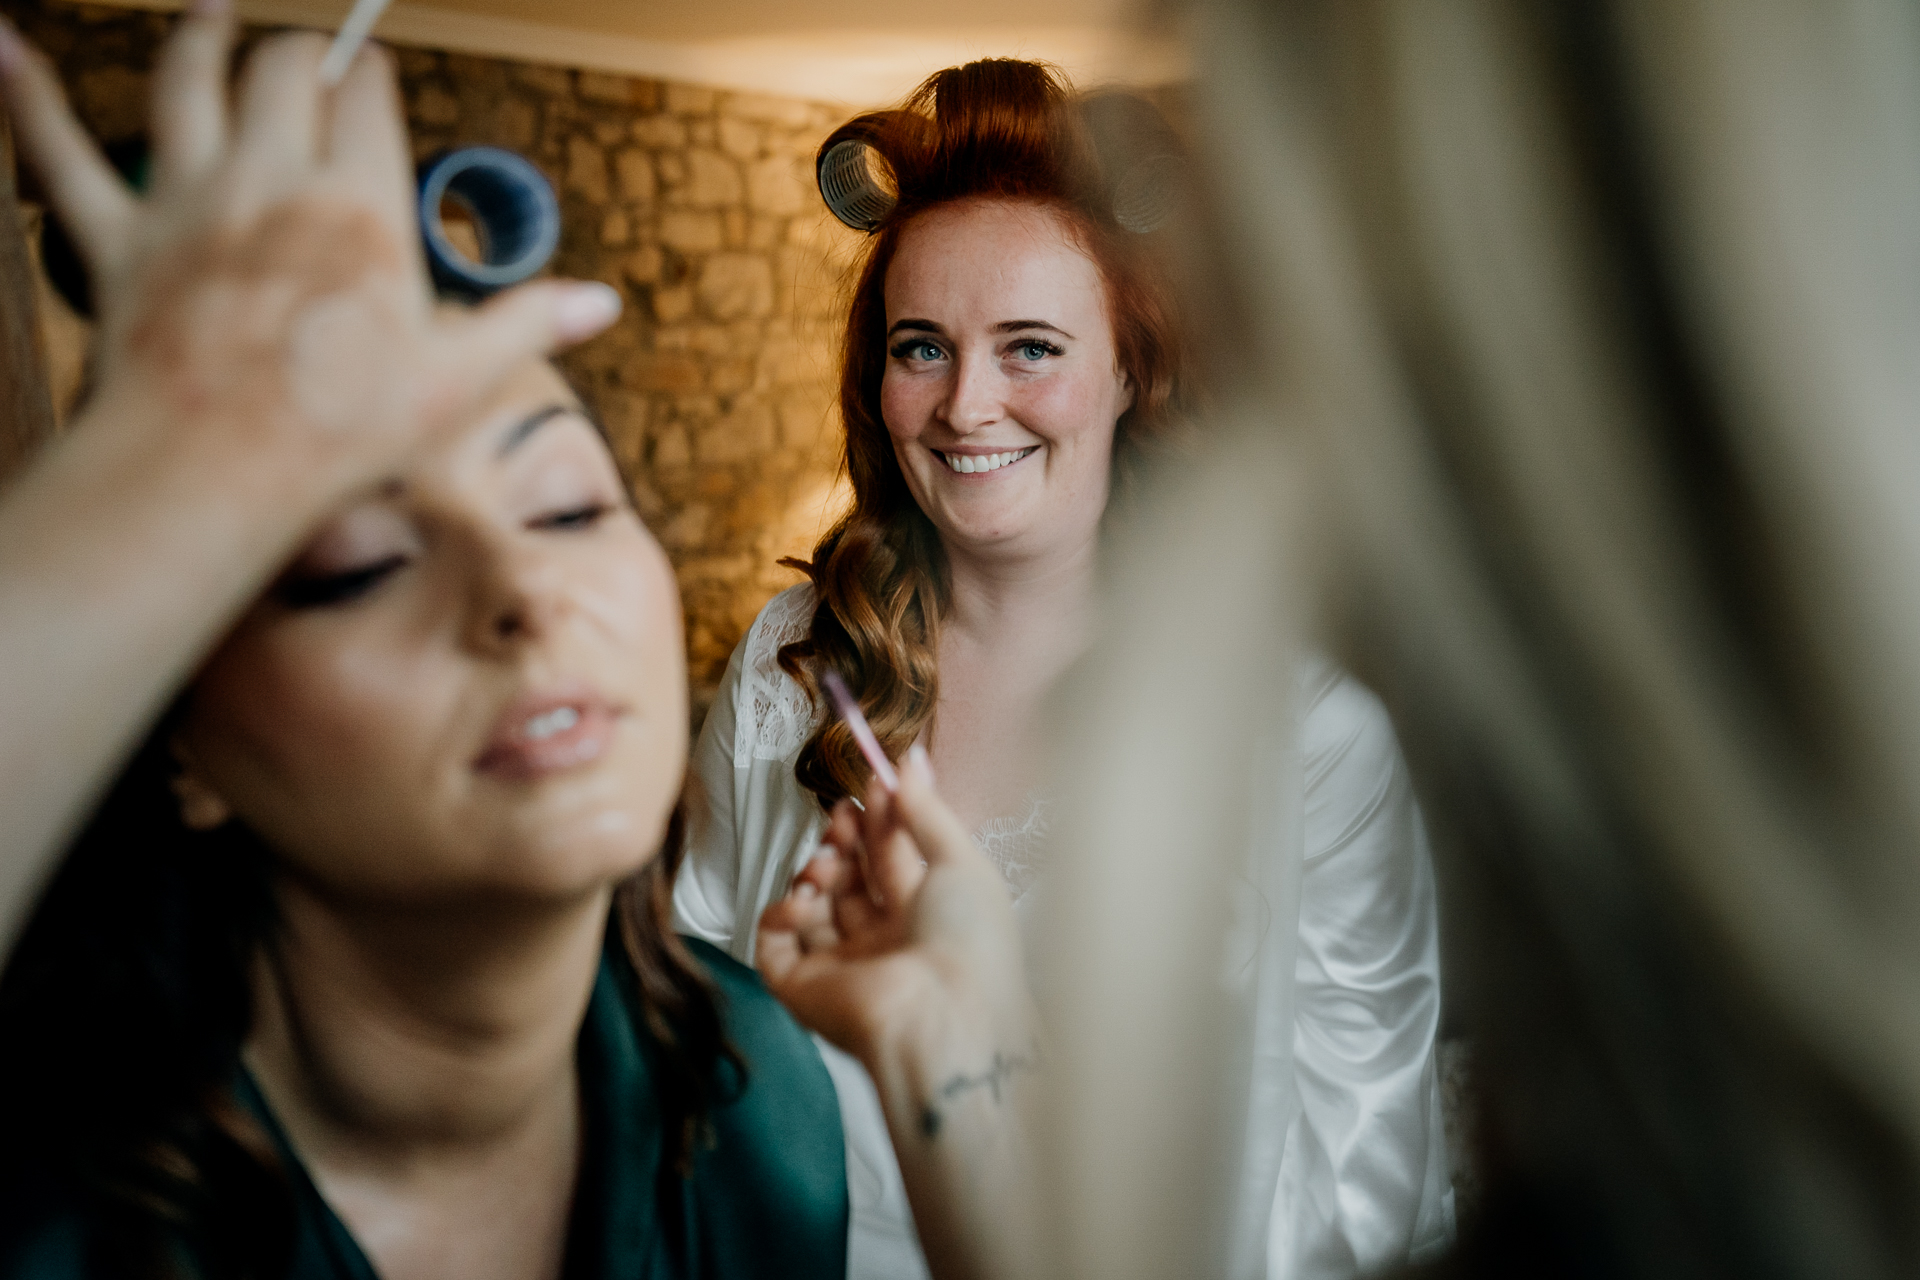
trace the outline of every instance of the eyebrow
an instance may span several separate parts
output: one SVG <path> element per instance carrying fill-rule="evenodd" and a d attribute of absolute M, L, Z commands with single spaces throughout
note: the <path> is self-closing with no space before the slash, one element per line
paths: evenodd
<path fill-rule="evenodd" d="M 1047 321 L 1034 319 L 1004 321 L 991 326 L 990 332 L 1009 333 L 1033 330 L 1040 330 L 1058 334 L 1071 340 L 1075 336 Z M 902 331 L 923 332 L 943 334 L 945 328 L 934 321 L 916 318 L 906 318 L 895 322 L 888 330 L 889 336 Z"/>
<path fill-rule="evenodd" d="M 991 332 L 1002 333 L 1010 333 L 1028 330 L 1040 330 L 1055 333 L 1072 340 L 1073 335 L 1055 325 L 1043 320 L 1033 319 L 1004 321 L 993 326 Z"/>
<path fill-rule="evenodd" d="M 511 453 L 548 422 L 557 417 L 580 411 L 574 406 L 561 403 L 554 403 L 540 408 L 514 424 L 503 437 L 495 455 L 502 458 Z"/>

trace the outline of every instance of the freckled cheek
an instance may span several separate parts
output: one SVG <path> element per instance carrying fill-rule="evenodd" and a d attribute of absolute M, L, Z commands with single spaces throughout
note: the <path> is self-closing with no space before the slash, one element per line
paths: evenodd
<path fill-rule="evenodd" d="M 889 371 L 883 378 L 880 397 L 882 419 L 890 435 L 901 445 L 911 444 L 923 434 L 939 400 L 939 386 L 931 379 L 909 377 Z"/>
<path fill-rule="evenodd" d="M 1089 451 L 1102 456 L 1110 450 L 1115 421 L 1105 413 L 1105 386 L 1088 379 L 1050 379 L 1032 385 L 1009 407 L 1021 423 L 1063 452 Z"/>

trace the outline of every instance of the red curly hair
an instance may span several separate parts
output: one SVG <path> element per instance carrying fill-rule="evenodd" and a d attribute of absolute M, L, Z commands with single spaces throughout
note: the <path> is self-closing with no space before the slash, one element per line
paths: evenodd
<path fill-rule="evenodd" d="M 1157 267 L 1152 235 L 1124 230 L 1113 216 L 1115 187 L 1125 175 L 1125 151 L 1145 135 L 1158 143 L 1172 137 L 1156 110 L 1135 96 L 1112 93 L 1077 96 L 1053 69 L 1035 62 L 992 58 L 937 72 L 899 109 L 858 116 L 827 137 L 820 155 L 848 137 L 867 141 L 889 168 L 899 197 L 868 244 L 848 313 L 841 360 L 840 403 L 845 429 L 844 465 L 854 494 L 851 508 L 818 543 L 811 561 L 782 561 L 808 574 L 818 599 L 808 635 L 780 649 L 779 664 L 821 703 L 815 674 L 827 666 L 838 671 L 853 691 L 889 756 L 901 755 L 932 722 L 938 698 L 937 640 L 948 597 L 946 559 L 937 533 L 910 493 L 880 411 L 880 388 L 886 360 L 884 284 L 903 229 L 915 216 L 939 205 L 979 198 L 1036 203 L 1056 211 L 1102 277 L 1118 363 L 1135 391 L 1132 407 L 1117 422 L 1114 449 L 1116 493 L 1148 444 L 1167 435 L 1183 414 L 1184 380 L 1171 287 Z M 869 771 L 846 727 L 829 716 L 805 743 L 796 762 L 796 779 L 826 806 L 864 789 Z"/>

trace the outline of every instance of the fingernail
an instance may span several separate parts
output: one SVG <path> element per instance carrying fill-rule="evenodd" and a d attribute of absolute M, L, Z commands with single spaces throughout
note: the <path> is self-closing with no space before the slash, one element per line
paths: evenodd
<path fill-rule="evenodd" d="M 928 754 L 922 745 L 916 741 L 910 748 L 908 754 L 908 763 L 909 767 L 919 772 L 930 785 L 933 781 L 933 772 Z"/>
<path fill-rule="evenodd" d="M 619 292 L 606 284 L 598 282 L 580 282 L 565 286 L 555 304 L 555 318 L 563 340 L 578 340 L 600 332 L 619 316 L 623 308 L 623 301 Z"/>
<path fill-rule="evenodd" d="M 796 899 L 806 900 L 817 896 L 818 891 L 815 885 L 807 881 L 802 881 L 795 885 L 793 892 Z"/>

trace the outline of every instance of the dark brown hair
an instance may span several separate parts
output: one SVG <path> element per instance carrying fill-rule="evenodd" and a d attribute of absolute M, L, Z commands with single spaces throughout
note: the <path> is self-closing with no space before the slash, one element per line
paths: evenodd
<path fill-rule="evenodd" d="M 779 664 L 817 699 L 815 672 L 824 665 L 838 671 L 855 694 L 888 754 L 896 757 L 925 731 L 937 705 L 936 637 L 947 597 L 946 566 L 938 535 L 909 492 L 879 408 L 885 361 L 885 279 L 904 226 L 925 210 L 970 198 L 1030 202 L 1055 210 L 1101 274 L 1118 363 L 1133 384 L 1134 403 L 1117 424 L 1114 449 L 1116 491 L 1121 490 L 1149 443 L 1167 436 L 1184 414 L 1185 381 L 1172 290 L 1159 268 L 1152 236 L 1123 230 L 1113 216 L 1115 186 L 1125 174 L 1117 126 L 1145 119 L 1161 137 L 1171 136 L 1150 105 L 1127 94 L 1075 95 L 1053 69 L 1033 62 L 994 58 L 944 70 L 929 78 L 899 109 L 861 115 L 827 137 L 821 155 L 848 137 L 866 141 L 885 160 L 899 197 L 866 249 L 844 330 L 839 394 L 853 507 L 817 544 L 811 561 L 783 561 L 809 575 L 818 600 L 808 635 L 780 649 Z M 796 762 L 797 779 L 826 805 L 863 788 L 868 771 L 847 729 L 830 718 L 806 741 Z"/>

